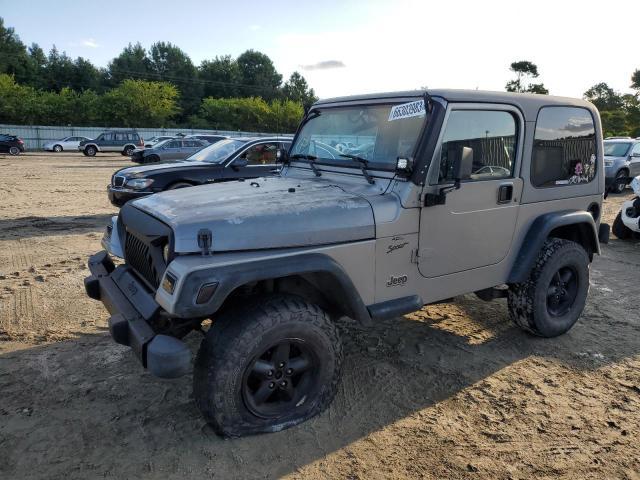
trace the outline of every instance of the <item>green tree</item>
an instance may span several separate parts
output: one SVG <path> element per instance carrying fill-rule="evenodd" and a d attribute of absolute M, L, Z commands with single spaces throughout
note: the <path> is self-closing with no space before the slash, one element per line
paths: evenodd
<path fill-rule="evenodd" d="M 283 93 L 285 98 L 302 104 L 306 108 L 310 107 L 315 102 L 318 100 L 313 89 L 309 87 L 308 83 L 298 71 L 292 73 L 288 81 L 283 85 Z"/>
<path fill-rule="evenodd" d="M 202 86 L 198 79 L 198 71 L 187 54 L 178 47 L 168 42 L 157 42 L 151 46 L 149 53 L 151 68 L 155 79 L 172 83 L 180 89 L 181 95 L 180 106 L 185 117 L 197 111 L 202 97 Z"/>
<path fill-rule="evenodd" d="M 118 56 L 113 59 L 109 64 L 107 69 L 111 86 L 116 86 L 126 79 L 134 79 L 147 80 L 151 78 L 152 70 L 151 62 L 147 55 L 146 51 L 139 42 L 133 45 L 129 43 Z"/>
<path fill-rule="evenodd" d="M 242 81 L 240 70 L 237 61 L 229 55 L 216 57 L 212 60 L 204 60 L 199 67 L 199 77 L 203 84 L 203 97 L 226 98 L 237 97 L 240 93 L 241 88 L 239 85 Z"/>
<path fill-rule="evenodd" d="M 179 111 L 178 105 L 179 93 L 175 86 L 166 82 L 161 82 L 126 79 L 120 85 L 101 96 L 100 103 L 103 114 L 102 119 L 112 125 L 127 127 L 141 126 L 148 127 L 164 127 Z"/>
<path fill-rule="evenodd" d="M 282 75 L 278 73 L 270 58 L 266 55 L 260 52 L 252 50 L 247 50 L 237 58 L 244 95 L 258 95 L 267 101 L 277 98 L 279 94 L 279 89 L 282 82 Z"/>
<path fill-rule="evenodd" d="M 631 88 L 640 92 L 640 69 L 636 69 L 632 75 L 632 81 Z"/>
<path fill-rule="evenodd" d="M 605 83 L 601 82 L 591 87 L 583 94 L 585 99 L 592 103 L 601 111 L 608 111 L 620 109 L 624 103 L 621 95 L 615 91 Z"/>
<path fill-rule="evenodd" d="M 73 60 L 64 52 L 60 53 L 55 44 L 48 54 L 45 72 L 45 88 L 48 90 L 59 91 L 63 88 L 72 86 L 75 73 L 75 66 Z"/>
<path fill-rule="evenodd" d="M 507 82 L 505 88 L 507 92 L 548 94 L 550 92 L 545 88 L 543 83 L 531 83 L 531 79 L 538 78 L 539 74 L 537 65 L 529 61 L 524 60 L 513 62 L 510 66 L 510 71 L 514 72 L 517 76 L 516 79 Z"/>
<path fill-rule="evenodd" d="M 0 16 L 0 74 L 3 73 L 14 75 L 20 82 L 29 83 L 33 79 L 30 77 L 31 71 L 31 62 L 26 48 L 13 28 L 4 26 L 4 21 Z"/>

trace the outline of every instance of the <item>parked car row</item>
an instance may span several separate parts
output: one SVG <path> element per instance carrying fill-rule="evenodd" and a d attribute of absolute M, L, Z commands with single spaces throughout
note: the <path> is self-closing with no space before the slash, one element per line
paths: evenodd
<path fill-rule="evenodd" d="M 292 139 L 279 137 L 243 138 L 228 138 L 199 149 L 183 160 L 161 162 L 150 165 L 123 168 L 115 172 L 107 189 L 110 202 L 119 207 L 128 201 L 158 192 L 222 181 L 256 178 L 271 175 L 279 171 L 277 153 L 281 149 L 288 150 Z M 153 148 L 142 150 L 141 153 L 153 151 L 152 155 L 165 154 L 170 155 L 174 144 L 204 141 L 184 139 L 164 140 L 167 149 L 160 144 Z"/>

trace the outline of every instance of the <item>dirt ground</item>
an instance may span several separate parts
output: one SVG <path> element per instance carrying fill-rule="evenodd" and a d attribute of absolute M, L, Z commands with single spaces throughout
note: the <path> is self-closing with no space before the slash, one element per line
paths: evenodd
<path fill-rule="evenodd" d="M 278 433 L 231 440 L 216 437 L 192 403 L 190 376 L 172 381 L 157 380 L 142 369 L 127 348 L 112 343 L 106 328 L 107 313 L 100 303 L 87 299 L 83 289 L 87 255 L 99 250 L 103 227 L 116 211 L 107 201 L 105 187 L 114 169 L 129 164 L 122 156 L 85 157 L 77 153 L 0 157 L 0 447 L 0 479 L 45 478 L 313 478 L 375 479 L 382 478 L 595 478 L 640 479 L 640 319 L 638 293 L 640 278 L 640 244 L 613 239 L 592 265 L 592 284 L 587 307 L 579 323 L 567 334 L 551 341 L 530 336 L 509 324 L 504 301 L 485 303 L 472 296 L 458 297 L 454 303 L 428 307 L 415 314 L 380 323 L 367 330 L 348 320 L 339 321 L 346 352 L 343 382 L 331 409 L 303 425 Z M 622 200 L 631 193 L 606 201 L 605 218 L 610 224 Z M 192 333 L 189 340 L 195 351 L 200 337 Z"/>

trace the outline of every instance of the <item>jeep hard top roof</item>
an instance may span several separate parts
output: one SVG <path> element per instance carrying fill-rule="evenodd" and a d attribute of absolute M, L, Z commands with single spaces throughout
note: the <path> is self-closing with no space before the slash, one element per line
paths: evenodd
<path fill-rule="evenodd" d="M 426 92 L 432 97 L 438 97 L 450 102 L 481 103 L 507 104 L 514 105 L 522 111 L 527 121 L 535 121 L 539 109 L 544 106 L 572 106 L 586 108 L 594 112 L 595 108 L 591 103 L 581 99 L 528 93 L 519 93 L 473 90 L 443 89 L 433 89 L 423 90 L 416 90 L 378 93 L 322 99 L 315 103 L 312 107 L 328 106 L 338 103 L 375 103 L 389 99 L 403 99 L 422 98 Z"/>

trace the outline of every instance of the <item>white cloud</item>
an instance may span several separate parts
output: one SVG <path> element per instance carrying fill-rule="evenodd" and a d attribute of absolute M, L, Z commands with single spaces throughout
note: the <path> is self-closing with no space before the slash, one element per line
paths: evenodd
<path fill-rule="evenodd" d="M 258 25 L 253 24 L 255 25 L 251 25 L 247 28 L 251 31 L 256 31 L 261 29 L 261 27 L 262 26 Z"/>
<path fill-rule="evenodd" d="M 93 38 L 89 38 L 87 39 L 86 39 L 81 42 L 82 46 L 88 47 L 91 48 L 97 48 L 100 46 Z"/>

